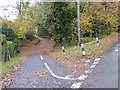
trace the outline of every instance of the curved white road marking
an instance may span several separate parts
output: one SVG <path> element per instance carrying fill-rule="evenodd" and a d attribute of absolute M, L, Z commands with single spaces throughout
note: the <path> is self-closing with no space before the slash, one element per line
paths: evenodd
<path fill-rule="evenodd" d="M 48 63 L 44 63 L 44 65 L 45 65 L 47 69 L 53 77 L 60 79 L 67 80 L 84 80 L 89 76 L 87 75 L 81 75 L 80 77 L 76 78 L 72 78 L 68 77 L 68 75 L 64 77 L 59 76 L 53 73 L 53 71 L 51 71 L 50 67 L 46 64 Z"/>
<path fill-rule="evenodd" d="M 71 87 L 72 88 L 80 88 L 80 87 L 82 84 L 82 82 L 76 82 L 78 83 L 73 83 Z"/>
<path fill-rule="evenodd" d="M 45 65 L 47 69 L 53 77 L 60 79 L 67 80 L 85 80 L 88 76 L 89 75 L 85 75 L 83 74 L 81 75 L 77 78 L 73 78 L 69 77 L 72 75 L 68 75 L 64 77 L 59 76 L 54 73 L 50 68 L 47 63 L 44 63 L 44 65 Z M 94 70 L 91 68 L 95 68 L 96 66 L 99 62 L 100 58 L 96 58 L 93 64 L 93 65 L 90 66 L 91 70 L 88 70 L 84 72 L 86 73 L 90 73 Z M 42 55 L 41 54 L 41 59 L 43 59 Z"/>

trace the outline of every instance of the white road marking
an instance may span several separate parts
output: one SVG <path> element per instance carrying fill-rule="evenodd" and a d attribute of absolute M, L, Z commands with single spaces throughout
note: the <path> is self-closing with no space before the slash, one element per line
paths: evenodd
<path fill-rule="evenodd" d="M 88 73 L 90 73 L 94 70 L 92 69 L 85 71 L 86 75 Z"/>
<path fill-rule="evenodd" d="M 99 61 L 100 59 L 101 58 L 96 58 L 95 61 Z"/>
<path fill-rule="evenodd" d="M 91 65 L 90 68 L 95 68 L 97 66 L 95 65 Z"/>
<path fill-rule="evenodd" d="M 88 76 L 89 75 L 85 75 L 83 74 L 76 78 L 72 78 L 71 75 L 68 75 L 64 77 L 56 75 L 50 68 L 47 63 L 44 63 L 45 66 L 52 76 L 58 79 L 69 80 L 85 80 Z M 90 66 L 91 69 L 86 71 L 85 70 L 85 74 L 91 73 L 93 70 L 92 68 L 95 68 L 96 66 L 99 62 L 100 58 L 96 58 L 93 64 L 93 65 Z M 74 83 L 72 86 L 72 88 L 79 88 L 81 86 L 81 82 L 77 83 Z M 42 55 L 41 54 L 41 59 L 43 59 Z M 91 60 L 87 61 L 85 62 L 91 62 L 89 61 Z"/>
<path fill-rule="evenodd" d="M 98 61 L 93 62 L 94 65 L 96 65 L 100 62 Z"/>
<path fill-rule="evenodd" d="M 114 50 L 117 52 L 118 52 L 118 49 Z"/>
<path fill-rule="evenodd" d="M 68 75 L 64 77 L 69 78 L 73 77 L 73 75 L 72 75 Z"/>
<path fill-rule="evenodd" d="M 82 82 L 76 82 L 78 83 L 73 83 L 71 87 L 72 88 L 80 88 L 80 87 L 82 84 Z"/>
<path fill-rule="evenodd" d="M 89 76 L 87 75 L 80 75 L 82 76 L 78 77 L 78 79 L 83 80 L 84 80 Z"/>
<path fill-rule="evenodd" d="M 91 61 L 92 60 L 88 60 L 88 61 L 85 62 L 87 63 Z"/>
<path fill-rule="evenodd" d="M 50 67 L 46 64 L 48 63 L 44 63 L 44 65 L 45 65 L 47 69 L 53 77 L 60 79 L 67 80 L 84 80 L 89 76 L 87 75 L 81 75 L 80 77 L 76 78 L 72 78 L 68 77 L 68 75 L 64 77 L 59 76 L 53 73 L 53 71 L 51 71 Z"/>
<path fill-rule="evenodd" d="M 43 56 L 41 54 L 40 58 L 41 56 L 41 60 L 43 60 Z"/>

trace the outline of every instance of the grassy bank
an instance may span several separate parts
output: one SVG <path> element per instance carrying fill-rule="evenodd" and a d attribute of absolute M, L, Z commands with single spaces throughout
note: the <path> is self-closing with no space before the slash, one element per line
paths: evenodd
<path fill-rule="evenodd" d="M 1 74 L 0 75 L 0 79 L 4 78 L 5 76 L 6 75 L 10 73 L 11 73 L 11 72 L 13 68 L 13 66 L 14 66 L 20 63 L 25 57 L 23 54 L 17 54 L 17 55 L 11 58 L 10 61 L 6 62 L 7 63 L 3 62 L 0 62 L 0 68 L 2 68 L 2 71 L 0 73 L 3 73 Z"/>
<path fill-rule="evenodd" d="M 56 46 L 53 51 L 54 56 L 56 59 L 63 60 L 67 60 L 71 61 L 78 60 L 85 58 L 86 60 L 89 59 L 93 59 L 102 55 L 110 49 L 110 47 L 116 43 L 117 43 L 118 39 L 118 33 L 112 33 L 111 35 L 103 36 L 103 38 L 99 40 L 100 42 L 100 46 L 98 47 L 95 40 L 91 42 L 85 43 L 84 45 L 86 53 L 86 56 L 82 56 L 82 52 L 81 47 L 75 46 L 71 46 L 65 47 L 66 54 L 64 55 L 62 51 L 61 46 Z"/>

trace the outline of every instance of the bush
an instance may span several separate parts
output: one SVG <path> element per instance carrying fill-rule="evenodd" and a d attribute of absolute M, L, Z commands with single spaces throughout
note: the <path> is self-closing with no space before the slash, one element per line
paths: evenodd
<path fill-rule="evenodd" d="M 13 56 L 15 53 L 15 44 L 11 41 L 7 41 L 7 48 L 9 51 L 10 56 Z"/>
<path fill-rule="evenodd" d="M 0 43 L 1 43 L 0 47 L 1 45 L 0 50 L 2 50 L 2 61 L 4 58 L 5 54 L 5 50 L 8 49 L 9 51 L 10 56 L 13 56 L 15 54 L 18 47 L 17 43 L 15 43 L 12 41 L 7 41 L 6 36 L 7 35 L 1 34 L 0 35 Z"/>
<path fill-rule="evenodd" d="M 2 51 L 2 60 L 4 58 L 5 50 L 5 49 L 7 46 L 7 40 L 5 35 L 4 34 L 0 34 L 0 41 L 1 47 L 0 47 Z"/>
<path fill-rule="evenodd" d="M 11 28 L 7 26 L 8 27 L 3 26 L 2 29 L 2 34 L 6 35 L 6 39 L 9 41 L 13 41 L 16 37 L 17 39 L 17 37 Z"/>
<path fill-rule="evenodd" d="M 0 34 L 0 42 L 2 45 L 6 45 L 7 40 L 5 35 L 4 34 Z"/>

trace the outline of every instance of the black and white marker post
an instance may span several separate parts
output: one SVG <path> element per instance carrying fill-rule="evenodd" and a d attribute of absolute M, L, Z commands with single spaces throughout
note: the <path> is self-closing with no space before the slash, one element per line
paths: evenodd
<path fill-rule="evenodd" d="M 98 38 L 99 36 L 96 32 L 96 40 L 98 47 L 99 45 L 99 39 Z"/>
<path fill-rule="evenodd" d="M 65 54 L 65 50 L 62 38 L 60 38 L 60 41 L 62 48 L 63 53 Z"/>
<path fill-rule="evenodd" d="M 63 43 L 63 41 L 61 44 L 63 53 L 65 54 L 65 49 Z"/>
<path fill-rule="evenodd" d="M 86 55 L 83 43 L 82 44 L 82 39 L 80 39 L 80 43 L 82 50 L 82 55 L 85 56 Z"/>

